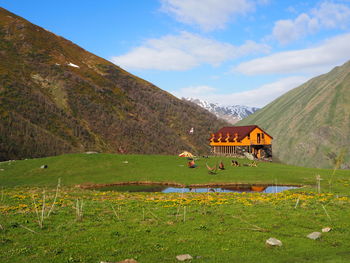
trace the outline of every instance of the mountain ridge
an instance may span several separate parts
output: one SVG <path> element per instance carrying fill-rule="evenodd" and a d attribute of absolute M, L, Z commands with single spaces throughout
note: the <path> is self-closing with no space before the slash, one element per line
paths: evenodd
<path fill-rule="evenodd" d="M 290 164 L 323 168 L 329 168 L 333 166 L 335 160 L 344 149 L 348 149 L 350 145 L 350 140 L 347 135 L 350 133 L 350 61 L 340 66 L 336 67 L 329 72 L 314 78 L 281 96 L 256 113 L 238 123 L 244 125 L 253 123 L 259 125 L 274 137 L 274 152 L 281 161 Z M 349 167 L 349 154 L 346 154 L 343 166 L 343 168 Z"/>
<path fill-rule="evenodd" d="M 183 150 L 206 153 L 209 148 L 207 141 L 208 134 L 226 123 L 205 111 L 178 99 L 169 93 L 140 78 L 129 73 L 114 64 L 87 51 L 71 42 L 44 29 L 0 7 L 0 97 L 2 102 L 0 106 L 0 160 L 40 157 L 64 153 L 90 151 L 129 153 L 162 154 L 174 154 Z M 196 136 L 191 136 L 188 132 L 191 127 L 195 128 Z"/>
<path fill-rule="evenodd" d="M 214 103 L 199 99 L 191 98 L 182 98 L 182 100 L 190 101 L 214 114 L 215 115 L 219 118 L 220 118 L 232 124 L 236 124 L 239 121 L 259 110 L 259 109 L 260 108 L 241 105 L 233 105 L 229 106 L 221 105 L 218 103 Z"/>

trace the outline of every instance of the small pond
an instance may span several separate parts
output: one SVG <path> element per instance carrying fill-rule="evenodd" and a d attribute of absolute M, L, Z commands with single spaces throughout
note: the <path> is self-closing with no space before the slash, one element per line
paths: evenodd
<path fill-rule="evenodd" d="M 199 193 L 214 192 L 226 193 L 235 192 L 241 193 L 242 192 L 249 192 L 272 193 L 276 193 L 281 192 L 287 190 L 299 188 L 300 187 L 294 186 L 258 185 L 220 186 L 222 187 L 192 187 L 194 188 L 186 187 L 176 187 L 161 185 L 137 185 L 134 184 L 130 185 L 118 185 L 110 186 L 95 188 L 95 190 L 102 191 L 132 192 L 151 192 L 174 193 L 178 193 L 195 192 Z"/>

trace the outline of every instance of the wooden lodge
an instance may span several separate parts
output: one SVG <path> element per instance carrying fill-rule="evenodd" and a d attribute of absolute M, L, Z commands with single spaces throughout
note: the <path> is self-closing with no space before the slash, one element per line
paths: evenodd
<path fill-rule="evenodd" d="M 244 156 L 244 153 L 248 153 L 252 154 L 255 158 L 262 159 L 268 159 L 272 158 L 272 137 L 256 125 L 252 125 L 248 126 L 239 126 L 225 127 L 221 128 L 218 132 L 212 134 L 210 140 L 211 152 L 215 155 L 238 156 Z"/>

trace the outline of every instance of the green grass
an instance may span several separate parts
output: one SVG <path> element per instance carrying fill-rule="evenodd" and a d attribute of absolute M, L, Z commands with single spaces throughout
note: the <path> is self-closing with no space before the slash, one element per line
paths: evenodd
<path fill-rule="evenodd" d="M 187 159 L 175 156 L 147 155 L 84 154 L 69 154 L 65 155 L 45 158 L 0 163 L 0 168 L 5 170 L 0 172 L 0 185 L 5 187 L 24 186 L 56 186 L 59 177 L 64 185 L 69 186 L 86 183 L 109 183 L 131 181 L 140 181 L 171 182 L 185 184 L 224 182 L 243 183 L 294 184 L 315 184 L 315 176 L 318 174 L 325 179 L 329 178 L 332 172 L 332 170 L 307 168 L 286 165 L 275 163 L 259 162 L 258 167 L 233 167 L 229 165 L 232 158 L 219 157 L 201 158 L 195 162 L 199 167 L 190 170 L 187 166 Z M 205 162 L 212 166 L 221 160 L 224 162 L 226 169 L 214 175 L 208 174 Z M 345 179 L 350 176 L 350 171 L 337 171 L 337 178 L 341 178 Z M 248 160 L 238 159 L 241 164 L 250 162 Z M 48 169 L 39 168 L 44 164 L 48 165 Z"/>
<path fill-rule="evenodd" d="M 336 171 L 332 187 L 327 186 L 331 170 L 309 169 L 273 163 L 259 163 L 257 167 L 229 167 L 229 158 L 202 158 L 197 161 L 198 168 L 192 169 L 187 168 L 185 159 L 174 156 L 88 154 L 75 154 L 47 158 L 0 163 L 0 182 L 0 262 L 102 262 L 117 262 L 131 257 L 140 262 L 177 262 L 176 255 L 189 253 L 193 258 L 193 262 L 349 262 L 350 224 L 349 195 L 350 171 Z M 307 187 L 277 194 L 243 193 L 175 193 L 171 194 L 155 193 L 127 193 L 78 189 L 74 185 L 88 182 L 105 183 L 136 180 L 163 181 L 187 184 L 215 182 L 242 182 L 311 184 Z M 227 169 L 215 175 L 208 175 L 205 162 L 212 165 L 221 159 L 226 165 Z M 320 240 L 310 240 L 305 236 L 328 226 L 332 228 L 331 232 L 323 234 Z M 264 242 L 271 236 L 283 241 L 283 246 L 276 248 L 267 247 Z M 316 173 L 322 176 L 322 193 L 318 195 L 314 186 Z M 77 199 L 83 202 L 83 217 L 78 219 L 75 208 Z M 62 182 L 52 213 L 47 217 L 54 200 L 58 177 Z M 40 217 L 44 206 L 43 228 L 39 226 L 33 197 Z M 48 164 L 48 169 L 39 169 L 44 164 Z M 248 160 L 238 160 L 242 163 Z"/>
<path fill-rule="evenodd" d="M 18 191 L 5 190 L 1 208 L 5 206 L 11 209 L 1 214 L 0 262 L 27 262 L 31 260 L 35 262 L 95 262 L 106 261 L 115 262 L 131 257 L 141 262 L 176 262 L 176 255 L 188 253 L 196 258 L 191 262 L 349 262 L 348 246 L 350 240 L 349 199 L 301 194 L 286 193 L 276 195 L 272 198 L 259 194 L 142 194 L 105 193 L 87 190 L 81 191 L 65 189 L 59 196 L 55 210 L 45 221 L 42 229 L 38 226 L 30 195 L 36 192 L 39 212 L 41 212 L 40 191 L 31 189 Z M 327 226 L 332 227 L 332 231 L 324 234 L 320 240 L 310 240 L 305 237 L 310 233 Z M 84 201 L 82 221 L 76 219 L 74 208 L 76 197 Z M 271 237 L 277 238 L 283 242 L 282 248 L 268 248 L 264 241 Z M 46 204 L 49 209 L 52 202 L 53 192 L 46 192 Z M 296 201 L 299 197 L 303 199 L 295 209 Z M 322 204 L 326 207 L 329 218 L 323 209 Z M 29 206 L 20 209 L 20 204 Z M 261 195 L 266 199 L 260 200 Z"/>

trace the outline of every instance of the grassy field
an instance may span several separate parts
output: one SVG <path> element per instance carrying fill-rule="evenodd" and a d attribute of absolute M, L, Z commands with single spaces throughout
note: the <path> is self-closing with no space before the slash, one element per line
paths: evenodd
<path fill-rule="evenodd" d="M 260 162 L 257 167 L 233 167 L 229 165 L 232 158 L 219 157 L 199 158 L 196 162 L 198 167 L 190 170 L 187 166 L 188 159 L 174 156 L 148 155 L 126 155 L 104 154 L 70 154 L 61 156 L 0 163 L 0 180 L 0 184 L 5 187 L 24 186 L 29 186 L 54 187 L 57 183 L 59 177 L 63 185 L 68 186 L 87 183 L 108 183 L 130 181 L 141 181 L 170 182 L 187 184 L 223 182 L 248 183 L 295 184 L 307 184 L 311 185 L 316 183 L 315 177 L 318 173 L 324 179 L 330 179 L 332 170 L 307 168 L 286 165 L 275 163 L 268 163 Z M 209 175 L 205 164 L 213 166 L 221 160 L 225 165 L 226 169 L 217 173 L 217 175 Z M 345 179 L 350 175 L 350 171 L 341 170 L 337 172 L 337 179 L 341 178 Z M 242 164 L 251 162 L 250 161 L 242 159 L 237 160 Z M 48 169 L 41 169 L 41 165 L 48 165 Z"/>
<path fill-rule="evenodd" d="M 117 262 L 131 257 L 140 262 L 177 262 L 176 255 L 190 254 L 194 262 L 349 262 L 350 226 L 350 201 L 349 194 L 350 172 L 336 170 L 334 176 L 332 170 L 309 169 L 272 163 L 259 163 L 257 167 L 232 167 L 228 165 L 230 159 L 222 159 L 228 168 L 213 175 L 208 174 L 205 163 L 213 165 L 221 159 L 213 158 L 202 158 L 197 161 L 198 168 L 190 169 L 186 167 L 186 159 L 170 156 L 145 156 L 139 155 L 75 154 L 47 158 L 0 163 L 0 170 L 0 262 L 102 262 Z M 74 185 L 88 183 L 106 183 L 144 180 L 187 184 L 212 182 L 271 183 L 309 185 L 303 188 L 276 194 L 244 193 L 182 193 L 178 194 L 148 193 L 124 193 L 78 189 Z M 312 240 L 305 237 L 312 232 L 320 232 L 323 227 L 332 227 L 331 231 L 323 234 L 319 240 Z M 275 237 L 283 242 L 283 247 L 267 247 L 264 241 L 270 237 Z M 315 189 L 316 175 L 321 175 L 321 194 Z M 49 168 L 41 170 L 40 166 L 47 164 Z M 62 185 L 57 187 L 59 177 Z M 239 160 L 242 164 L 248 160 Z"/>

